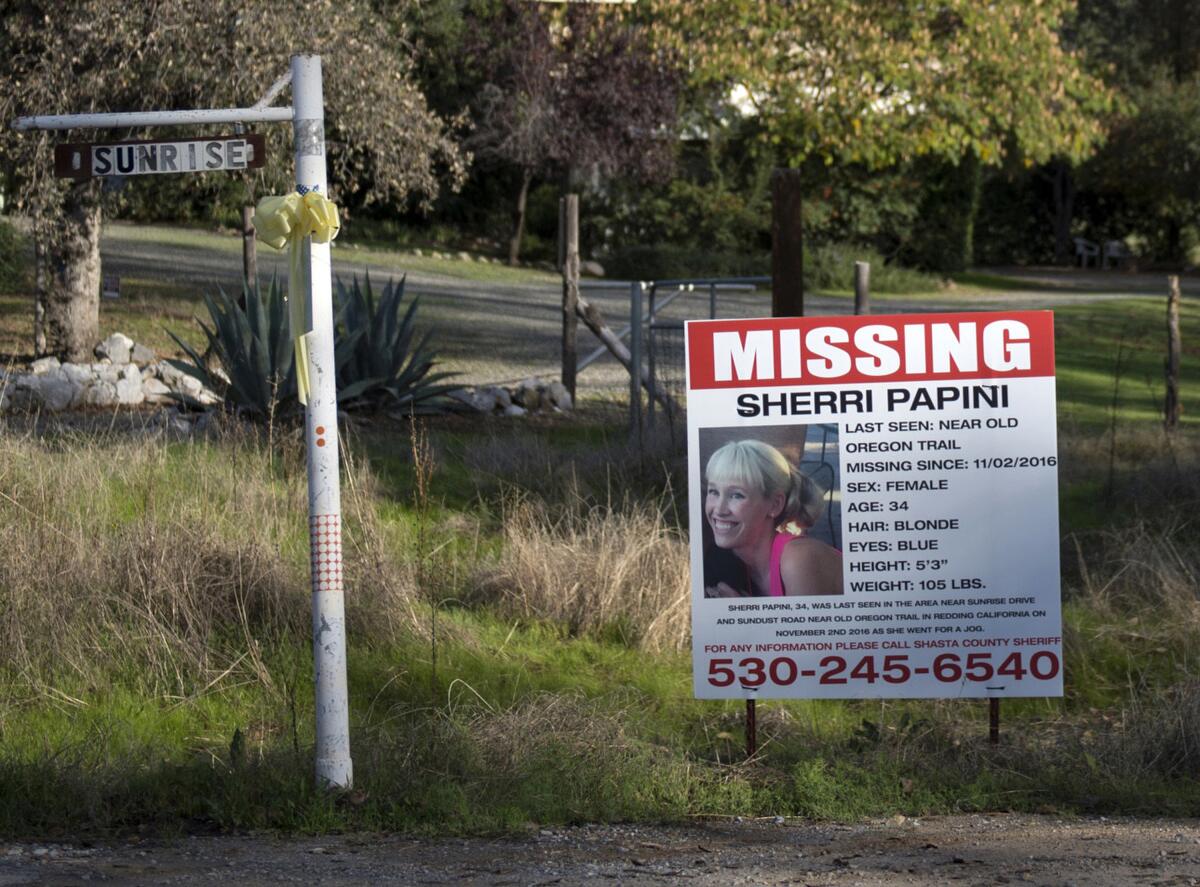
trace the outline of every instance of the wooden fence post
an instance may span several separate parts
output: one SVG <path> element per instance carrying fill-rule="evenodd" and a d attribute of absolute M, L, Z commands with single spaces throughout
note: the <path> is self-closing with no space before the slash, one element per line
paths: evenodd
<path fill-rule="evenodd" d="M 803 317 L 803 237 L 801 211 L 801 179 L 799 169 L 775 169 L 771 178 L 773 215 L 772 230 L 772 317 Z"/>
<path fill-rule="evenodd" d="M 255 230 L 253 224 L 254 206 L 244 205 L 242 209 L 242 237 L 244 278 L 252 289 L 257 283 L 257 264 Z"/>
<path fill-rule="evenodd" d="M 562 275 L 563 279 L 563 300 L 562 363 L 561 380 L 570 395 L 572 403 L 576 403 L 576 374 L 577 308 L 579 300 L 579 277 L 580 273 L 578 195 L 570 194 L 560 201 L 560 228 L 564 235 Z"/>
<path fill-rule="evenodd" d="M 1167 322 L 1167 355 L 1165 367 L 1166 377 L 1166 390 L 1164 412 L 1164 427 L 1169 431 L 1177 427 L 1182 409 L 1179 394 L 1179 381 L 1181 350 L 1181 339 L 1179 321 L 1179 310 L 1181 294 L 1179 276 L 1173 275 L 1168 277 Z"/>
<path fill-rule="evenodd" d="M 854 284 L 855 292 L 854 315 L 866 315 L 871 313 L 869 301 L 870 273 L 870 264 L 866 262 L 856 261 Z"/>

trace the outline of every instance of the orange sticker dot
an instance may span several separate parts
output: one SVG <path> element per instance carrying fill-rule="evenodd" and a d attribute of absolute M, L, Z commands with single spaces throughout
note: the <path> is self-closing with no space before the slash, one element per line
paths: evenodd
<path fill-rule="evenodd" d="M 315 429 L 316 434 L 321 435 L 325 433 L 325 429 L 324 426 L 317 426 Z"/>
<path fill-rule="evenodd" d="M 325 446 L 325 439 L 323 438 L 318 438 L 316 442 L 317 447 L 321 447 Z"/>

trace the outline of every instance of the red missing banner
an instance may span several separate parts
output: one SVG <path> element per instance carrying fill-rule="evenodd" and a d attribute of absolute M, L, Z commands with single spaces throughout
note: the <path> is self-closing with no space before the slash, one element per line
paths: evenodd
<path fill-rule="evenodd" d="M 701 389 L 860 383 L 1043 377 L 1054 375 L 1053 316 L 1049 311 L 911 315 L 696 321 L 687 323 L 689 389 Z"/>

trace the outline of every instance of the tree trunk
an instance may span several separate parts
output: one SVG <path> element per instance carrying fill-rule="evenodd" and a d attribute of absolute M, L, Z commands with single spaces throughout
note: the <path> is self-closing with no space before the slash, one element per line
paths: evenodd
<path fill-rule="evenodd" d="M 1182 265 L 1184 261 L 1182 241 L 1182 225 L 1176 218 L 1170 218 L 1167 223 L 1167 249 L 1168 261 L 1174 264 Z"/>
<path fill-rule="evenodd" d="M 1055 219 L 1054 227 L 1055 233 L 1055 261 L 1061 264 L 1073 261 L 1074 252 L 1071 234 L 1071 224 L 1073 216 L 1073 206 L 1075 195 L 1075 187 L 1067 162 L 1059 160 L 1055 163 L 1054 182 Z"/>
<path fill-rule="evenodd" d="M 800 171 L 795 169 L 775 169 L 771 175 L 772 205 L 772 317 L 802 317 L 804 313 L 803 240 L 802 203 L 803 182 Z"/>
<path fill-rule="evenodd" d="M 533 175 L 531 170 L 525 168 L 522 172 L 521 186 L 517 198 L 516 206 L 513 215 L 514 231 L 510 241 L 508 261 L 511 266 L 519 263 L 520 250 L 524 232 L 527 198 Z"/>
<path fill-rule="evenodd" d="M 99 336 L 100 246 L 101 211 L 96 186 L 90 183 L 70 189 L 64 203 L 64 212 L 58 229 L 47 244 L 48 277 L 44 303 L 44 328 L 47 351 L 71 362 L 90 361 Z"/>

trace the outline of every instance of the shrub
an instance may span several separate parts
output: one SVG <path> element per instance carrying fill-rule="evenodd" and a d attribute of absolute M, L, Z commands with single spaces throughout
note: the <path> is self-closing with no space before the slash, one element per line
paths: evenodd
<path fill-rule="evenodd" d="M 223 374 L 217 373 L 204 358 L 172 332 L 171 337 L 188 357 L 190 361 L 170 360 L 174 367 L 195 378 L 214 391 L 224 392 L 226 407 L 257 417 L 270 419 L 275 416 L 281 404 L 297 397 L 293 357 L 293 342 L 289 328 L 284 294 L 277 279 L 273 279 L 264 297 L 257 283 L 252 287 L 246 284 L 243 291 L 244 308 L 219 288 L 215 297 L 205 293 L 204 298 L 212 326 L 198 321 L 207 338 L 209 350 L 221 364 Z"/>
<path fill-rule="evenodd" d="M 23 285 L 27 274 L 26 247 L 25 240 L 10 222 L 0 219 L 0 292 L 13 292 Z"/>
<path fill-rule="evenodd" d="M 336 288 L 335 357 L 339 401 L 378 406 L 387 403 L 417 412 L 435 411 L 439 399 L 454 386 L 435 384 L 451 374 L 431 374 L 435 357 L 429 346 L 430 332 L 415 339 L 414 318 L 418 303 L 414 298 L 403 313 L 404 282 L 387 284 L 377 300 L 368 278 L 362 287 L 355 278 L 350 288 L 339 282 Z M 216 296 L 204 295 L 212 326 L 198 321 L 207 338 L 209 351 L 221 365 L 220 371 L 172 332 L 171 336 L 189 360 L 171 360 L 172 365 L 223 395 L 228 409 L 266 420 L 296 406 L 297 388 L 285 293 L 275 278 L 264 294 L 257 285 L 243 287 L 243 306 L 219 289 Z"/>
<path fill-rule="evenodd" d="M 937 276 L 888 263 L 883 256 L 871 248 L 839 243 L 817 245 L 806 251 L 804 258 L 805 287 L 809 290 L 853 290 L 855 262 L 864 261 L 870 263 L 870 287 L 872 292 L 901 293 L 928 292 L 943 287 L 943 280 Z"/>
<path fill-rule="evenodd" d="M 335 288 L 338 392 L 338 401 L 377 406 L 385 403 L 415 412 L 429 412 L 437 409 L 439 400 L 455 385 L 436 384 L 453 373 L 432 373 L 436 355 L 429 348 L 431 333 L 427 331 L 415 340 L 414 320 L 419 301 L 415 296 L 404 311 L 405 279 L 388 282 L 377 299 L 368 276 L 361 287 L 356 275 L 348 288 L 339 279 Z"/>

